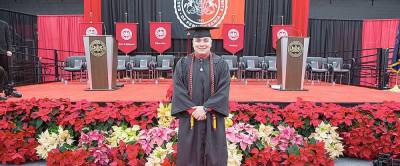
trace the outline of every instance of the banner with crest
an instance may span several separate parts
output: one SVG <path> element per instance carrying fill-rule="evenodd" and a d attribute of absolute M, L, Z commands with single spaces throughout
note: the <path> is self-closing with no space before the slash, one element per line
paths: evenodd
<path fill-rule="evenodd" d="M 186 39 L 186 34 L 185 29 L 192 27 L 202 26 L 215 27 L 220 27 L 220 29 L 212 31 L 212 38 L 222 39 L 222 25 L 227 23 L 244 24 L 244 14 L 245 0 L 173 0 L 175 3 L 171 3 L 172 0 L 158 0 L 157 11 L 160 11 L 162 16 L 162 21 L 172 22 L 172 30 L 173 38 Z"/>
<path fill-rule="evenodd" d="M 222 33 L 223 41 L 223 45 L 224 49 L 233 54 L 235 54 L 239 51 L 243 49 L 244 41 L 244 24 L 223 24 Z"/>
<path fill-rule="evenodd" d="M 150 44 L 151 48 L 155 50 L 159 53 L 162 53 L 167 50 L 171 47 L 171 23 L 169 22 L 150 22 Z"/>
<path fill-rule="evenodd" d="M 292 25 L 272 25 L 272 45 L 276 50 L 277 42 L 281 37 L 286 36 L 295 36 L 298 34 L 295 34 L 293 29 Z"/>
<path fill-rule="evenodd" d="M 102 35 L 103 33 L 102 34 L 103 28 L 102 30 L 103 24 L 101 22 L 97 22 L 95 23 L 80 23 L 80 30 L 82 35 Z"/>
<path fill-rule="evenodd" d="M 127 54 L 133 51 L 137 48 L 137 23 L 129 23 L 119 22 L 117 23 L 116 24 L 116 39 L 118 42 L 118 46 L 119 50 L 120 50 L 126 54 Z"/>

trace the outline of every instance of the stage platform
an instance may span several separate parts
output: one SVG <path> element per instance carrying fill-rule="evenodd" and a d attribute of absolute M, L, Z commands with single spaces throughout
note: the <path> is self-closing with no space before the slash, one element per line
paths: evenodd
<path fill-rule="evenodd" d="M 286 103 L 295 102 L 297 98 L 301 98 L 306 101 L 336 103 L 377 103 L 385 101 L 395 101 L 400 102 L 400 94 L 382 90 L 378 90 L 360 87 L 327 83 L 318 83 L 312 84 L 308 81 L 305 85 L 306 91 L 282 91 L 274 90 L 267 86 L 266 80 L 250 80 L 246 84 L 239 80 L 233 80 L 231 84 L 230 100 L 240 102 L 259 102 Z M 165 100 L 165 96 L 168 89 L 172 82 L 171 80 L 161 80 L 158 85 L 151 80 L 134 83 L 128 82 L 124 82 L 124 87 L 114 91 L 85 91 L 87 84 L 77 81 L 69 82 L 66 84 L 59 82 L 42 84 L 16 87 L 23 95 L 22 99 L 39 98 L 70 98 L 72 101 L 85 100 L 96 102 L 123 101 L 134 101 L 138 102 L 157 101 Z M 13 101 L 18 100 L 17 98 L 10 98 L 6 101 Z"/>

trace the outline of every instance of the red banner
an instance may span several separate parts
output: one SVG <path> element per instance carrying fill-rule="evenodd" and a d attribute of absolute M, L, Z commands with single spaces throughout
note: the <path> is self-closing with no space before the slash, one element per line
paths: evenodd
<path fill-rule="evenodd" d="M 162 53 L 171 47 L 171 23 L 169 22 L 150 22 L 150 44 L 151 48 L 155 50 L 159 53 Z"/>
<path fill-rule="evenodd" d="M 102 35 L 102 23 L 80 23 L 80 28 L 82 36 L 83 35 Z"/>
<path fill-rule="evenodd" d="M 84 21 L 87 22 L 101 22 L 101 0 L 84 0 Z"/>
<path fill-rule="evenodd" d="M 224 49 L 233 54 L 234 54 L 243 49 L 244 37 L 244 24 L 223 24 L 222 35 L 223 41 L 223 45 Z"/>
<path fill-rule="evenodd" d="M 292 25 L 272 25 L 272 38 L 273 48 L 276 48 L 277 44 L 277 42 L 281 37 L 286 36 L 296 36 L 296 34 L 294 33 Z"/>
<path fill-rule="evenodd" d="M 127 54 L 133 51 L 137 48 L 137 24 L 135 23 L 124 23 L 120 22 L 122 23 L 116 23 L 116 39 L 118 42 L 118 46 L 119 50 L 120 50 L 126 54 Z"/>
<path fill-rule="evenodd" d="M 295 28 L 297 35 L 295 36 L 299 36 L 306 37 L 308 34 L 308 24 L 309 16 L 310 4 L 310 0 L 292 0 L 292 26 L 294 30 Z"/>

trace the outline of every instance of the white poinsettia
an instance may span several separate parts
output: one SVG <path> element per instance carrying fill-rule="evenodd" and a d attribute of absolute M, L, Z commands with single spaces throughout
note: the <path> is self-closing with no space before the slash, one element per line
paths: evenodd
<path fill-rule="evenodd" d="M 277 131 L 274 131 L 274 127 L 269 125 L 260 124 L 258 131 L 259 135 L 259 137 L 262 143 L 266 146 L 268 146 L 273 148 L 276 146 L 273 144 L 272 137 L 275 136 L 277 133 Z"/>
<path fill-rule="evenodd" d="M 341 155 L 343 155 L 344 148 L 343 145 L 341 141 L 342 139 L 336 131 L 337 127 L 332 126 L 328 123 L 321 122 L 321 124 L 315 129 L 315 133 L 312 133 L 309 138 L 314 138 L 314 139 L 319 141 L 323 141 L 325 145 L 325 147 L 324 147 L 331 159 L 335 159 Z"/>
<path fill-rule="evenodd" d="M 62 146 L 64 143 L 71 145 L 74 141 L 68 131 L 69 130 L 64 130 L 60 125 L 57 132 L 58 133 L 51 133 L 47 130 L 39 135 L 38 141 L 39 145 L 39 146 L 35 148 L 38 155 L 40 157 L 43 159 L 46 159 L 48 155 L 48 151 L 49 152 L 52 150 Z"/>
<path fill-rule="evenodd" d="M 137 141 L 139 133 L 140 127 L 137 125 L 135 125 L 129 128 L 125 127 L 112 126 L 113 132 L 113 134 L 112 132 L 109 138 L 106 138 L 112 147 L 116 147 L 120 144 L 119 143 L 121 140 L 126 143 L 133 143 Z"/>
<path fill-rule="evenodd" d="M 171 142 L 166 144 L 166 148 L 159 147 L 155 148 L 151 154 L 146 158 L 147 162 L 146 161 L 145 166 L 159 166 L 164 162 L 165 156 L 166 158 L 168 154 L 172 154 L 174 151 L 172 145 L 174 144 Z"/>
<path fill-rule="evenodd" d="M 229 143 L 229 141 L 227 142 L 228 158 L 227 165 L 230 166 L 239 166 L 241 165 L 241 161 L 243 157 L 242 151 L 239 149 L 237 145 L 233 143 Z"/>

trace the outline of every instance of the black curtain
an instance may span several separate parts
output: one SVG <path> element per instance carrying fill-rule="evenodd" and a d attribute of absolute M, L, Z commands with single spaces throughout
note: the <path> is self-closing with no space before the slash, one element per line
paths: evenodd
<path fill-rule="evenodd" d="M 177 22 L 173 8 L 174 0 L 102 0 L 102 17 L 107 34 L 113 35 L 115 34 L 114 23 L 116 22 L 125 21 L 125 13 L 128 14 L 127 22 L 135 22 L 139 23 L 138 28 L 138 49 L 131 54 L 149 53 L 156 54 L 151 49 L 149 45 L 149 21 L 158 21 L 160 11 L 162 16 L 161 21 Z M 284 16 L 284 24 L 291 24 L 291 0 L 245 0 L 245 41 L 244 50 L 238 53 L 238 55 L 249 55 L 262 56 L 268 53 L 274 52 L 271 40 L 271 25 L 281 23 L 281 16 Z M 173 52 L 178 56 L 183 56 L 186 51 L 187 53 L 187 42 L 184 36 L 186 33 L 180 25 L 172 25 L 172 47 L 167 52 Z M 213 45 L 213 50 L 218 54 L 229 54 L 223 48 L 222 40 L 214 40 Z"/>
<path fill-rule="evenodd" d="M 246 11 L 245 18 L 245 43 L 244 48 L 243 55 L 250 56 L 263 56 L 267 53 L 271 53 L 275 52 L 272 46 L 272 30 L 271 25 L 281 24 L 281 16 L 285 17 L 284 18 L 284 24 L 291 24 L 291 0 L 246 0 L 246 4 L 245 11 Z"/>
<path fill-rule="evenodd" d="M 9 73 L 11 80 L 18 84 L 22 84 L 37 83 L 38 80 L 37 77 L 33 71 L 36 71 L 37 60 L 37 16 L 16 12 L 0 9 L 0 19 L 8 24 L 9 28 L 9 32 L 11 36 L 11 51 L 13 52 L 13 56 L 10 58 L 5 57 L 3 53 L 2 54 L 1 65 L 4 66 Z"/>
<path fill-rule="evenodd" d="M 345 60 L 351 60 L 353 57 L 355 61 L 352 72 L 353 77 L 352 81 L 355 85 L 359 83 L 359 70 L 357 65 L 360 64 L 360 60 L 362 45 L 362 26 L 363 24 L 361 20 L 341 20 L 319 19 L 309 19 L 309 24 L 308 33 L 310 40 L 309 57 L 341 57 Z"/>

